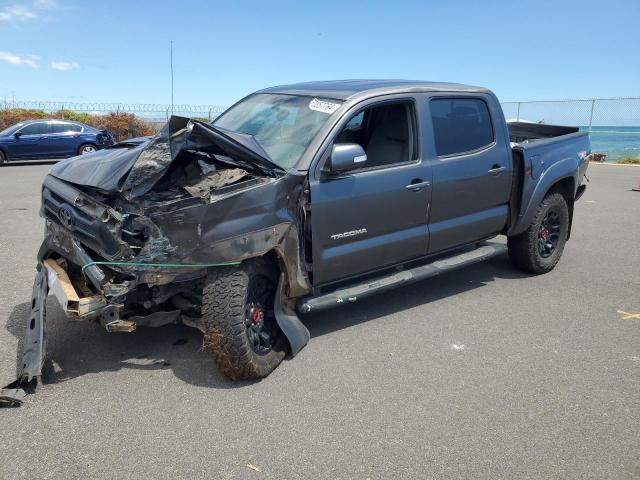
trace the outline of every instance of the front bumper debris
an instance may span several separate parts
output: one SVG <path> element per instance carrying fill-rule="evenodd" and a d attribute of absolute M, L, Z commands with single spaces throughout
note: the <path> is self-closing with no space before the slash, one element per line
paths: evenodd
<path fill-rule="evenodd" d="M 41 376 L 46 350 L 46 336 L 45 331 L 46 309 L 46 301 L 48 294 L 48 280 L 46 270 L 42 264 L 38 265 L 32 293 L 31 310 L 26 327 L 26 331 L 21 360 L 18 366 L 17 379 L 0 391 L 0 405 L 16 406 L 22 403 L 26 394 L 25 389 L 32 381 Z"/>

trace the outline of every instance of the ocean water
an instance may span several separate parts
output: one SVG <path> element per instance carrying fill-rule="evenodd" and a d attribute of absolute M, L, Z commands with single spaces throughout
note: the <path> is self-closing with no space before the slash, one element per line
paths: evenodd
<path fill-rule="evenodd" d="M 622 126 L 600 126 L 596 127 L 592 127 L 590 137 L 592 152 L 597 153 L 606 153 L 606 162 L 613 162 L 625 158 L 635 158 L 640 159 L 640 127 Z M 588 127 L 581 127 L 581 130 L 588 131 Z"/>

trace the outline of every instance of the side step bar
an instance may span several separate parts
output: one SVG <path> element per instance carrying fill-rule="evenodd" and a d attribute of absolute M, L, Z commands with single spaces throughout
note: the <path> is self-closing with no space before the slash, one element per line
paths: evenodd
<path fill-rule="evenodd" d="M 300 312 L 305 313 L 321 310 L 360 300 L 387 290 L 395 288 L 401 285 L 425 279 L 468 265 L 483 261 L 506 252 L 508 247 L 504 244 L 492 243 L 485 243 L 479 248 L 406 270 L 395 273 L 322 295 L 304 298 L 299 301 L 298 306 Z"/>

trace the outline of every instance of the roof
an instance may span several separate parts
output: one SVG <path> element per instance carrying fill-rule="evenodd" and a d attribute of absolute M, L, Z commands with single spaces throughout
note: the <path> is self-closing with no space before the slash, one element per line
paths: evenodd
<path fill-rule="evenodd" d="M 454 92 L 488 92 L 486 88 L 450 83 L 404 80 L 353 80 L 316 81 L 270 87 L 256 93 L 272 93 L 305 95 L 346 100 L 356 96 L 369 96 L 398 93 L 417 92 L 449 91 Z"/>

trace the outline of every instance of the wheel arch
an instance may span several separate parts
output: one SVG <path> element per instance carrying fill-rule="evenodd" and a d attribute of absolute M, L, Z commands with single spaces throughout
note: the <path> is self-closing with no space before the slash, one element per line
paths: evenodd
<path fill-rule="evenodd" d="M 512 229 L 508 232 L 508 236 L 515 236 L 525 231 L 532 220 L 535 214 L 537 207 L 549 193 L 556 191 L 563 195 L 567 203 L 569 210 L 569 226 L 568 235 L 570 235 L 573 213 L 573 207 L 577 185 L 577 166 L 567 161 L 560 161 L 543 173 L 529 198 L 525 208 L 521 212 L 518 218 Z"/>
<path fill-rule="evenodd" d="M 571 231 L 575 199 L 576 183 L 573 176 L 567 176 L 553 184 L 545 194 L 545 196 L 553 192 L 559 192 L 565 199 L 569 213 L 569 222 L 567 234 L 567 241 L 570 237 Z"/>

